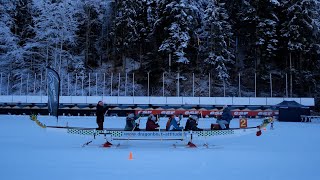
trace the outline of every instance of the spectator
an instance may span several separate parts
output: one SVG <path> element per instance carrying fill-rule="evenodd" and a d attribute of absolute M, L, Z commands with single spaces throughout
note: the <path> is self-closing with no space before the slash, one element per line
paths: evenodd
<path fill-rule="evenodd" d="M 146 131 L 157 131 L 160 127 L 157 122 L 157 118 L 152 114 L 151 113 L 148 117 L 148 119 L 146 123 Z"/>

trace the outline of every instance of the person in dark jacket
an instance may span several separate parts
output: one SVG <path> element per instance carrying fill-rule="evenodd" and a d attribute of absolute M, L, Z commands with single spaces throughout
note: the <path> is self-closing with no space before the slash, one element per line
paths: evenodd
<path fill-rule="evenodd" d="M 230 110 L 228 106 L 226 106 L 228 105 L 224 106 L 222 115 L 220 119 L 218 120 L 217 121 L 217 122 L 220 126 L 221 129 L 227 129 L 226 126 L 227 125 L 229 125 L 231 120 L 233 119 L 231 118 L 233 118 Z"/>
<path fill-rule="evenodd" d="M 97 130 L 103 130 L 104 116 L 104 115 L 106 112 L 108 108 L 109 107 L 104 107 L 104 105 L 103 101 L 99 101 L 96 107 L 96 122 L 98 126 Z"/>
<path fill-rule="evenodd" d="M 146 131 L 158 131 L 160 126 L 159 126 L 157 122 L 157 118 L 152 114 L 150 114 L 146 123 Z"/>
<path fill-rule="evenodd" d="M 197 120 L 198 122 L 198 117 L 193 115 L 194 116 L 190 116 L 187 121 L 185 127 L 185 131 L 190 131 L 188 130 L 197 131 L 202 131 L 203 129 L 197 127 L 198 123 Z"/>

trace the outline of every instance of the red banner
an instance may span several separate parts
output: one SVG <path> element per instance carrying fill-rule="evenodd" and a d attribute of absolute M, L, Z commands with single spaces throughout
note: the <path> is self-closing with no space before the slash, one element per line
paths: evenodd
<path fill-rule="evenodd" d="M 145 114 L 149 114 L 172 115 L 179 115 L 181 114 L 185 116 L 198 114 L 202 114 L 203 117 L 208 115 L 209 116 L 217 116 L 222 115 L 222 111 L 214 110 L 135 110 L 135 113 L 138 114 L 140 113 Z M 256 116 L 271 116 L 278 115 L 278 110 L 266 110 L 268 111 L 260 110 L 248 110 L 244 111 L 238 110 L 231 110 L 232 115 L 235 116 L 251 116 L 249 117 Z"/>

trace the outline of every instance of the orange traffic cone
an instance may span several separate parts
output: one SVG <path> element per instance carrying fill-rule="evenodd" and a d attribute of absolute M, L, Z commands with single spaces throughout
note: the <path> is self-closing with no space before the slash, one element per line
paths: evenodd
<path fill-rule="evenodd" d="M 129 155 L 129 160 L 133 160 L 133 156 L 131 151 Z"/>

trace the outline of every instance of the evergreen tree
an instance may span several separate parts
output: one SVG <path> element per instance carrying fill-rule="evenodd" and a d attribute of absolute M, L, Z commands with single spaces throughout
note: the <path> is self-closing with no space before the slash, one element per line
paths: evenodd
<path fill-rule="evenodd" d="M 186 51 L 190 43 L 192 33 L 195 28 L 196 18 L 195 19 L 194 9 L 190 5 L 190 0 L 175 0 L 171 1 L 165 0 L 159 0 L 159 16 L 161 19 L 161 26 L 164 27 L 163 33 L 162 35 L 164 38 L 158 50 L 165 55 L 171 54 L 178 64 L 181 63 L 186 64 L 190 62 L 186 53 Z"/>
<path fill-rule="evenodd" d="M 320 25 L 320 5 L 318 0 L 294 0 L 292 1 L 283 1 L 283 5 L 284 21 L 282 24 L 281 35 L 284 41 L 284 49 L 286 60 L 285 67 L 290 74 L 290 79 L 294 74 L 295 83 L 294 81 L 292 85 L 290 82 L 290 90 L 293 86 L 301 88 L 296 88 L 300 95 L 301 94 L 306 92 L 310 92 L 310 89 L 306 91 L 306 85 L 309 87 L 315 87 L 317 77 L 315 72 L 318 71 L 317 65 L 319 65 L 320 45 L 319 33 Z"/>
<path fill-rule="evenodd" d="M 284 1 L 284 4 L 283 4 L 286 21 L 282 25 L 281 33 L 282 37 L 285 37 L 287 49 L 292 53 L 292 59 L 297 65 L 299 64 L 298 68 L 305 68 L 302 63 L 306 59 L 301 55 L 309 55 L 317 53 L 316 48 L 319 44 L 320 15 L 320 11 L 319 9 L 320 5 L 318 0 L 296 0 L 292 1 Z M 312 67 L 312 65 L 307 67 Z"/>
<path fill-rule="evenodd" d="M 232 37 L 231 26 L 228 21 L 228 15 L 224 7 L 224 3 L 219 3 L 216 1 L 212 1 L 214 2 L 209 3 L 204 13 L 204 30 L 202 38 L 206 38 L 206 42 L 204 52 L 208 56 L 206 56 L 204 61 L 212 66 L 216 70 L 213 72 L 217 72 L 217 76 L 222 80 L 226 80 L 230 77 L 227 69 L 227 64 L 231 62 L 235 55 L 232 53 L 232 49 L 230 45 L 232 44 L 231 39 Z"/>
<path fill-rule="evenodd" d="M 77 5 L 77 1 L 71 0 L 52 2 L 44 0 L 34 0 L 34 5 L 36 16 L 35 14 L 33 18 L 34 22 L 34 29 L 35 35 L 34 39 L 27 44 L 25 48 L 31 53 L 37 55 L 37 60 L 42 60 L 42 65 L 51 65 L 56 68 L 60 72 L 62 66 L 66 68 L 68 67 L 69 62 L 74 60 L 73 56 L 68 49 L 76 45 L 76 33 L 78 29 L 78 22 L 76 17 L 78 10 Z"/>
<path fill-rule="evenodd" d="M 127 57 L 130 57 L 130 55 L 134 55 L 139 48 L 141 41 L 143 41 L 142 36 L 145 32 L 145 26 L 144 22 L 142 18 L 143 16 L 143 11 L 147 8 L 143 5 L 143 1 L 137 0 L 125 0 L 121 1 L 117 1 L 114 8 L 115 14 L 113 21 L 113 27 L 111 35 L 114 39 L 114 51 L 113 55 L 119 59 L 118 62 L 125 67 L 125 62 Z"/>
<path fill-rule="evenodd" d="M 14 33 L 18 36 L 20 41 L 19 44 L 20 46 L 24 46 L 25 44 L 28 40 L 29 39 L 34 37 L 34 33 L 32 27 L 33 27 L 33 23 L 32 18 L 33 14 L 32 9 L 33 11 L 32 4 L 32 0 L 19 0 L 15 2 L 17 3 L 17 5 L 16 10 L 14 14 L 15 25 L 14 29 Z"/>
<path fill-rule="evenodd" d="M 0 65 L 2 70 L 1 73 L 5 73 L 8 78 L 8 85 L 10 85 L 9 92 L 14 93 L 17 89 L 16 85 L 18 80 L 20 81 L 22 74 L 28 72 L 26 68 L 21 65 L 24 59 L 24 52 L 19 43 L 20 40 L 17 26 L 16 25 L 15 16 L 19 13 L 19 8 L 17 7 L 19 2 L 15 1 L 1 1 L 0 4 Z"/>
<path fill-rule="evenodd" d="M 278 1 L 274 0 L 273 1 L 267 0 L 245 0 L 241 1 L 236 1 L 236 3 L 239 8 L 235 11 L 235 7 L 230 7 L 233 12 L 232 14 L 237 16 L 233 19 L 234 25 L 234 30 L 236 38 L 236 44 L 237 54 L 239 54 L 238 58 L 245 58 L 245 66 L 241 67 L 252 67 L 256 70 L 265 69 L 270 60 L 275 56 L 278 49 L 278 45 L 277 30 L 279 23 L 279 19 L 277 16 L 276 8 L 280 5 Z M 238 60 L 240 67 L 242 63 L 242 59 Z M 246 56 L 242 56 L 243 52 Z"/>
<path fill-rule="evenodd" d="M 144 46 L 146 59 L 148 63 L 153 63 L 152 61 L 156 62 L 157 63 L 158 50 L 157 33 L 157 28 L 159 21 L 158 3 L 158 0 L 146 0 L 145 4 L 146 8 L 143 14 L 142 19 L 145 19 L 145 26 L 143 30 L 144 33 L 141 39 L 142 39 L 141 43 L 143 47 Z M 153 68 L 155 67 L 150 67 Z"/>
<path fill-rule="evenodd" d="M 17 82 L 20 82 L 21 76 L 25 73 L 29 73 L 28 68 L 24 62 L 24 51 L 20 44 L 19 32 L 16 24 L 15 17 L 19 11 L 18 7 L 19 3 L 18 1 L 3 0 L 5 1 L 0 1 L 0 65 L 2 68 L 2 73 L 6 74 L 6 76 L 10 79 L 9 83 L 10 87 L 10 91 L 14 93 L 17 89 Z"/>
<path fill-rule="evenodd" d="M 11 71 L 15 67 L 12 67 L 17 57 L 16 58 L 17 51 L 19 50 L 18 41 L 19 41 L 18 37 L 11 31 L 14 30 L 14 20 L 13 18 L 14 12 L 16 8 L 16 4 L 9 0 L 7 1 L 1 1 L 0 4 L 0 63 L 5 73 Z"/>
<path fill-rule="evenodd" d="M 0 64 L 2 68 L 2 73 L 8 74 L 12 85 L 21 83 L 21 75 L 30 74 L 29 80 L 39 83 L 34 74 L 44 74 L 45 66 L 50 65 L 64 75 L 69 72 L 84 73 L 88 70 L 105 73 L 107 67 L 114 67 L 122 66 L 127 71 L 135 72 L 135 79 L 138 84 L 146 84 L 146 73 L 151 71 L 150 78 L 154 79 L 152 86 L 157 86 L 162 79 L 162 72 L 168 68 L 168 58 L 171 54 L 171 67 L 174 72 L 193 71 L 197 77 L 199 72 L 204 73 L 210 72 L 221 80 L 228 80 L 231 85 L 238 81 L 237 77 L 239 72 L 242 74 L 242 85 L 247 87 L 257 73 L 259 85 L 258 93 L 264 91 L 269 85 L 269 73 L 275 74 L 278 78 L 283 79 L 287 73 L 289 86 L 294 92 L 289 95 L 309 96 L 318 90 L 320 46 L 320 13 L 319 0 L 216 0 L 212 1 L 202 0 L 47 0 L 1 0 L 0 5 Z M 177 81 L 175 75 L 165 83 L 173 88 Z M 272 84 L 277 87 L 286 86 L 280 81 Z M 183 75 L 185 80 L 192 78 L 191 74 Z M 181 81 L 181 87 L 187 85 L 187 81 Z M 208 91 L 203 86 L 197 92 Z M 186 95 L 190 94 L 190 90 L 183 90 Z M 15 92 L 20 87 L 11 86 Z M 63 75 L 64 87 L 66 81 Z M 115 67 L 113 71 L 120 71 Z M 113 59 L 112 64 L 108 60 Z"/>
<path fill-rule="evenodd" d="M 108 28 L 108 16 L 110 16 L 107 11 L 109 6 L 111 5 L 111 1 L 97 0 L 79 0 L 78 5 L 78 14 L 76 14 L 78 25 L 77 38 L 77 42 L 79 46 L 76 51 L 80 52 L 80 57 L 84 59 L 84 66 L 89 68 L 96 67 L 102 64 L 103 54 L 105 54 L 105 46 L 103 41 L 105 41 L 107 36 L 106 28 Z"/>
<path fill-rule="evenodd" d="M 276 56 L 276 52 L 278 49 L 278 42 L 277 31 L 279 24 L 279 19 L 277 14 L 276 13 L 276 8 L 280 5 L 279 2 L 275 1 L 265 0 L 260 0 L 255 2 L 255 5 L 257 9 L 257 17 L 256 38 L 256 43 L 258 50 L 259 53 L 257 54 L 258 58 L 263 60 L 262 64 L 266 67 L 266 65 L 271 63 L 272 58 Z M 258 66 L 261 63 L 257 63 Z"/>
<path fill-rule="evenodd" d="M 255 7 L 251 4 L 251 0 L 234 0 L 232 1 L 226 1 L 226 5 L 230 15 L 231 19 L 230 21 L 232 24 L 235 40 L 235 48 L 236 58 L 235 60 L 238 71 L 244 69 L 255 68 L 256 57 L 255 52 L 256 52 L 255 48 L 256 44 L 256 34 L 257 18 L 256 11 Z"/>

